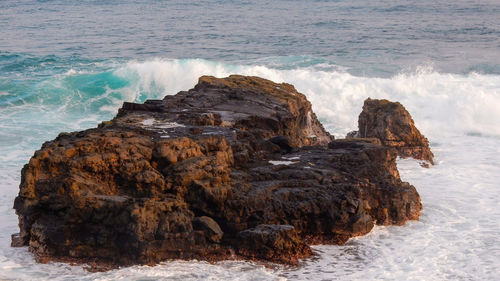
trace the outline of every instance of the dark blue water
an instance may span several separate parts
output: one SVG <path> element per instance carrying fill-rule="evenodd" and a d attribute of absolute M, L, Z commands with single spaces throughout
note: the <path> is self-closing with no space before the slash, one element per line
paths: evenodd
<path fill-rule="evenodd" d="M 145 59 L 153 57 L 174 58 L 201 58 L 216 61 L 252 63 L 267 62 L 276 58 L 306 56 L 305 64 L 325 62 L 346 67 L 353 73 L 363 75 L 388 75 L 420 65 L 432 65 L 438 72 L 465 73 L 472 71 L 500 74 L 500 2 L 496 0 L 477 1 L 463 0 L 423 0 L 419 1 L 407 0 L 384 1 L 380 0 L 339 1 L 315 0 L 280 0 L 270 1 L 258 0 L 236 1 L 221 0 L 189 1 L 20 1 L 4 0 L 0 2 L 0 51 L 11 54 L 50 55 L 91 59 L 128 58 Z"/>

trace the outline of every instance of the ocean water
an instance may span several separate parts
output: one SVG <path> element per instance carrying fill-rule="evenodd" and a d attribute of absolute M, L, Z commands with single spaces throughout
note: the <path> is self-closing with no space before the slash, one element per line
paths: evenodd
<path fill-rule="evenodd" d="M 455 0 L 431 1 L 377 0 L 341 1 L 316 0 L 234 1 L 225 0 L 181 1 L 18 1 L 0 0 L 0 280 L 497 280 L 500 269 L 500 106 L 500 3 L 495 0 L 477 1 Z M 18 189 L 21 168 L 45 140 L 53 139 L 59 132 L 80 130 L 94 127 L 101 121 L 111 119 L 124 101 L 141 102 L 149 98 L 158 98 L 191 88 L 201 75 L 227 76 L 234 73 L 260 76 L 279 82 L 290 82 L 311 101 L 315 112 L 328 130 L 339 138 L 356 127 L 363 100 L 369 97 L 399 101 L 409 110 L 422 133 L 428 136 L 437 164 L 427 170 L 411 159 L 397 160 L 401 177 L 415 185 L 421 196 L 424 208 L 420 220 L 408 222 L 403 226 L 376 227 L 368 235 L 351 239 L 344 246 L 314 245 L 316 256 L 305 260 L 297 267 L 230 261 L 212 264 L 201 261 L 169 261 L 156 266 L 136 266 L 99 273 L 90 273 L 82 267 L 59 263 L 37 264 L 26 248 L 10 248 L 10 235 L 18 231 L 17 218 L 12 207 Z"/>

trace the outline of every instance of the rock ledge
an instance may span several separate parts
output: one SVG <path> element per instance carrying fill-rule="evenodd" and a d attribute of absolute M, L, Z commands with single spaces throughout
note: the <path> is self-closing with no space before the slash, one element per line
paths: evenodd
<path fill-rule="evenodd" d="M 60 260 L 110 266 L 156 263 L 168 259 L 200 259 L 212 261 L 231 258 L 259 259 L 291 264 L 312 254 L 308 243 L 343 243 L 351 237 L 368 233 L 374 225 L 402 224 L 408 220 L 418 219 L 421 208 L 420 198 L 414 187 L 400 180 L 395 161 L 397 150 L 370 141 L 334 140 L 322 127 L 305 96 L 288 84 L 277 84 L 261 78 L 232 75 L 222 79 L 204 76 L 194 88 L 160 100 L 148 100 L 143 104 L 125 103 L 114 120 L 104 122 L 97 128 L 71 133 L 62 133 L 55 139 L 44 144 L 23 168 L 19 194 L 14 205 L 19 221 L 20 233 L 13 235 L 12 246 L 28 246 L 39 261 Z"/>

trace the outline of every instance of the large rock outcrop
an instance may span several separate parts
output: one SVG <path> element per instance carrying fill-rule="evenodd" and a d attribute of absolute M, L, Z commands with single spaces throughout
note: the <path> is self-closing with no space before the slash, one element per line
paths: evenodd
<path fill-rule="evenodd" d="M 433 160 L 434 156 L 430 149 L 428 140 L 420 132 L 415 126 L 412 117 L 400 102 L 393 102 L 383 99 L 371 99 L 369 98 L 364 101 L 363 109 L 359 116 L 358 123 L 359 131 L 350 133 L 348 137 L 371 138 L 376 138 L 380 140 L 382 145 L 396 148 L 400 156 L 404 158 L 411 157 L 416 159 L 428 161 L 430 164 L 434 164 Z"/>
<path fill-rule="evenodd" d="M 351 237 L 368 233 L 375 224 L 402 224 L 407 220 L 418 219 L 421 208 L 420 198 L 414 187 L 400 180 L 395 161 L 397 154 L 396 150 L 367 141 L 335 140 L 325 131 L 311 109 L 311 104 L 289 84 L 277 84 L 261 78 L 234 75 L 223 79 L 204 76 L 194 88 L 160 100 L 148 100 L 143 104 L 125 103 L 115 119 L 100 124 L 98 128 L 72 133 L 62 133 L 54 140 L 44 143 L 23 169 L 19 195 L 15 200 L 14 208 L 19 217 L 20 234 L 13 235 L 13 246 L 27 245 L 39 260 L 63 260 L 115 265 L 149 264 L 172 258 L 216 260 L 231 258 L 263 259 L 292 264 L 311 254 L 309 243 L 343 243 Z"/>

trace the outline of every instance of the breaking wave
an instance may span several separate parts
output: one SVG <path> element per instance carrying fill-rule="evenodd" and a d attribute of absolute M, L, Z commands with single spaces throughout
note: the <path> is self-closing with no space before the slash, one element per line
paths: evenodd
<path fill-rule="evenodd" d="M 70 279 L 93 280 L 139 279 L 186 280 L 252 280 L 337 279 L 362 280 L 378 278 L 400 280 L 411 276 L 418 279 L 493 279 L 500 266 L 500 241 L 498 237 L 500 214 L 497 207 L 500 200 L 497 181 L 500 161 L 498 147 L 500 132 L 500 76 L 476 73 L 460 74 L 440 73 L 429 67 L 422 67 L 385 77 L 364 77 L 351 74 L 342 68 L 310 60 L 310 65 L 293 62 L 291 67 L 286 67 L 286 59 L 280 59 L 279 65 L 267 62 L 261 65 L 233 64 L 196 59 L 153 59 L 145 61 L 84 61 L 69 64 L 56 57 L 30 59 L 27 65 L 19 58 L 0 59 L 0 98 L 0 250 L 0 278 L 40 279 L 63 280 Z M 63 264 L 37 264 L 25 248 L 9 248 L 10 234 L 18 231 L 16 217 L 12 209 L 12 203 L 18 191 L 20 169 L 42 142 L 54 138 L 60 131 L 74 131 L 96 126 L 100 121 L 111 119 L 124 101 L 142 102 L 147 99 L 158 99 L 193 87 L 201 75 L 227 76 L 231 74 L 256 75 L 278 82 L 290 83 L 307 96 L 318 116 L 328 130 L 339 137 L 357 128 L 357 119 L 365 98 L 383 98 L 401 102 L 412 115 L 418 128 L 429 138 L 438 165 L 427 169 L 421 169 L 415 161 L 399 159 L 398 164 L 402 178 L 414 184 L 421 195 L 424 208 L 420 221 L 407 223 L 404 227 L 376 227 L 369 235 L 352 239 L 345 246 L 318 246 L 314 248 L 318 256 L 305 262 L 298 268 L 269 268 L 248 262 L 227 262 L 214 265 L 202 262 L 168 262 L 156 267 L 138 266 L 101 273 L 89 274 L 80 267 Z M 18 72 L 26 75 L 18 78 Z"/>
<path fill-rule="evenodd" d="M 142 102 L 149 98 L 159 98 L 193 87 L 200 75 L 211 75 L 222 77 L 232 74 L 257 75 L 278 82 L 290 83 L 307 96 L 313 105 L 313 109 L 331 132 L 340 136 L 357 127 L 357 116 L 361 110 L 363 100 L 367 98 L 383 98 L 400 102 L 408 109 L 423 132 L 430 135 L 463 135 L 500 136 L 500 91 L 500 76 L 474 73 L 464 74 L 437 73 L 430 67 L 422 67 L 386 78 L 354 76 L 345 71 L 327 70 L 320 64 L 291 69 L 272 68 L 264 65 L 239 65 L 196 59 L 177 60 L 161 59 L 154 59 L 147 61 L 132 61 L 113 65 L 102 71 L 69 69 L 65 72 L 30 84 L 28 92 L 10 94 L 9 89 L 1 89 L 0 102 L 0 111 L 13 112 L 27 106 L 30 110 L 49 111 L 72 121 L 79 120 L 71 129 L 78 129 L 107 118 L 111 118 L 124 101 Z M 87 117 L 82 122 L 82 115 Z"/>

